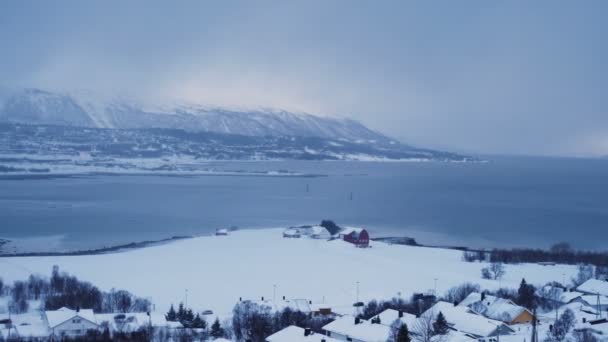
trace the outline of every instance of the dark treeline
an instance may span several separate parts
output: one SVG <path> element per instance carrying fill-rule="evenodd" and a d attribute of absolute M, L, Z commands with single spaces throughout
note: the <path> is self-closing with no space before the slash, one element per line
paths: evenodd
<path fill-rule="evenodd" d="M 124 290 L 112 290 L 104 293 L 91 283 L 83 281 L 64 272 L 60 272 L 58 266 L 54 266 L 50 278 L 34 275 L 23 281 L 15 281 L 12 286 L 3 285 L 0 294 L 5 293 L 11 295 L 9 306 L 14 313 L 22 313 L 28 311 L 28 300 L 41 300 L 45 310 L 56 310 L 62 307 L 90 309 L 100 313 L 109 312 L 142 312 L 149 311 L 151 305 L 149 301 L 138 297 Z"/>
<path fill-rule="evenodd" d="M 575 250 L 567 243 L 558 243 L 548 250 L 519 248 L 515 249 L 495 249 L 489 252 L 479 251 L 464 251 L 464 259 L 467 261 L 485 261 L 507 263 L 533 263 L 544 262 L 566 264 L 587 264 L 594 265 L 598 267 L 608 267 L 608 252 L 596 252 Z"/>

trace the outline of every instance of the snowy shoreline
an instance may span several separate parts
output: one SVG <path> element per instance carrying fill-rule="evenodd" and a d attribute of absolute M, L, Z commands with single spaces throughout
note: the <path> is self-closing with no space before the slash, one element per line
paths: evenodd
<path fill-rule="evenodd" d="M 207 236 L 190 238 L 113 253 L 82 255 L 26 256 L 0 258 L 0 273 L 7 282 L 28 278 L 30 274 L 48 275 L 55 264 L 63 270 L 95 284 L 105 291 L 118 287 L 151 299 L 159 312 L 165 312 L 170 305 L 183 301 L 184 288 L 188 288 L 188 303 L 197 311 L 211 309 L 221 317 L 228 316 L 239 297 L 246 299 L 272 298 L 274 284 L 277 288 L 277 295 L 292 298 L 305 298 L 315 303 L 331 303 L 338 311 L 351 309 L 356 293 L 355 283 L 360 282 L 360 300 L 365 301 L 411 295 L 416 292 L 435 291 L 442 293 L 453 286 L 472 281 L 488 289 L 495 289 L 501 286 L 515 288 L 523 278 L 536 285 L 576 274 L 576 266 L 561 265 L 547 266 L 536 264 L 506 264 L 506 275 L 501 281 L 481 279 L 480 270 L 487 262 L 463 262 L 461 250 L 400 245 L 371 241 L 371 248 L 359 248 L 340 240 L 329 241 L 305 238 L 287 239 L 282 237 L 282 229 L 245 229 L 232 232 L 227 236 Z"/>

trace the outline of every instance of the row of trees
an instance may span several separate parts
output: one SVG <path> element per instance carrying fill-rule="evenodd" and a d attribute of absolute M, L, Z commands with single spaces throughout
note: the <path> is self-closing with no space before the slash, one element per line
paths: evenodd
<path fill-rule="evenodd" d="M 477 261 L 486 261 L 504 263 L 527 263 L 550 262 L 565 264 L 586 264 L 596 266 L 601 275 L 608 276 L 608 252 L 603 252 L 581 251 L 573 249 L 568 243 L 564 242 L 553 245 L 549 250 L 523 248 L 513 249 L 495 249 L 491 251 L 472 251 L 468 250 L 463 252 L 463 259 L 470 262 Z"/>
<path fill-rule="evenodd" d="M 55 310 L 62 307 L 77 308 L 90 308 L 97 312 L 142 312 L 149 311 L 151 305 L 149 301 L 138 297 L 124 290 L 112 290 L 108 292 L 103 292 L 89 282 L 80 281 L 77 277 L 61 272 L 58 267 L 54 265 L 50 279 L 37 275 L 31 275 L 27 280 L 14 282 L 12 286 L 5 285 L 0 278 L 0 295 L 5 293 L 11 296 L 9 307 L 13 313 L 22 313 L 28 311 L 28 301 L 33 300 L 43 301 L 45 310 Z"/>

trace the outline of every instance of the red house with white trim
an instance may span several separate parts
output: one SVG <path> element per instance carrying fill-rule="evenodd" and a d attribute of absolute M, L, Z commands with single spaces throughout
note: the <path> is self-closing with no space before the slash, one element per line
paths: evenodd
<path fill-rule="evenodd" d="M 343 229 L 339 234 L 339 237 L 345 241 L 353 244 L 359 247 L 369 247 L 369 233 L 364 228 L 358 228 L 351 227 Z"/>

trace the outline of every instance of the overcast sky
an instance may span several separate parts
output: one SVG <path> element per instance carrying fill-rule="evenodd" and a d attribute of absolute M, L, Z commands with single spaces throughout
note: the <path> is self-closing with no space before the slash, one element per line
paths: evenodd
<path fill-rule="evenodd" d="M 0 85 L 124 92 L 152 98 L 173 97 L 216 105 L 270 107 L 358 119 L 367 125 L 410 144 L 465 152 L 556 155 L 608 155 L 608 1 L 325 1 L 128 1 L 18 1 L 0 0 Z"/>

